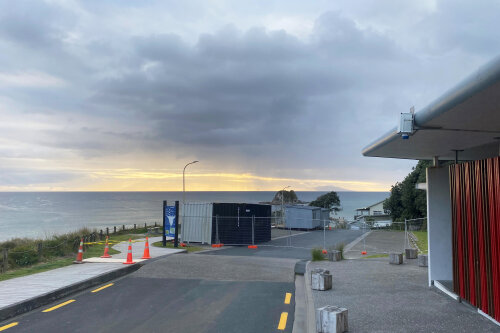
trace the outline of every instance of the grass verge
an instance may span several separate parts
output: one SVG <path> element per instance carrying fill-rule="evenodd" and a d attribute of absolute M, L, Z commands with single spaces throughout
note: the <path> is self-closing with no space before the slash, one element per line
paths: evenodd
<path fill-rule="evenodd" d="M 421 252 L 425 254 L 426 253 L 428 253 L 428 236 L 427 231 L 412 231 L 412 233 L 416 236 L 417 240 L 417 244 Z"/>
<path fill-rule="evenodd" d="M 69 256 L 58 256 L 46 258 L 43 258 L 43 261 L 28 267 L 15 267 L 0 275 L 0 281 L 4 281 L 10 279 L 35 274 L 71 265 L 76 258 L 76 254 Z M 105 246 L 104 242 L 98 244 L 94 244 L 86 246 L 84 251 L 83 258 L 85 259 L 93 257 L 99 257 L 103 255 Z M 131 239 L 145 238 L 143 235 L 135 234 L 120 234 L 111 234 L 109 238 L 111 241 L 118 242 L 127 241 Z M 115 244 L 110 244 L 109 253 L 111 255 L 120 253 L 121 252 L 110 248 Z"/>
<path fill-rule="evenodd" d="M 206 247 L 194 246 L 187 244 L 186 243 L 186 247 L 180 247 L 179 245 L 178 249 L 186 249 L 188 253 L 201 251 L 207 249 Z M 169 248 L 174 249 L 174 244 L 171 242 L 167 242 L 165 247 L 163 246 L 162 241 L 157 241 L 159 242 L 152 243 L 152 247 L 153 246 L 161 248 Z"/>
<path fill-rule="evenodd" d="M 386 254 L 373 254 L 375 255 L 362 256 L 361 259 L 365 259 L 378 258 L 388 257 L 390 255 Z"/>

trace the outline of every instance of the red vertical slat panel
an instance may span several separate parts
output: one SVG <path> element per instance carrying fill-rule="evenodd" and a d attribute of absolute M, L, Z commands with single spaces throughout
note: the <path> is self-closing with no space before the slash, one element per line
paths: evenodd
<path fill-rule="evenodd" d="M 483 312 L 488 313 L 487 280 L 487 275 L 485 257 L 485 245 L 484 228 L 483 199 L 483 161 L 478 161 L 475 165 L 476 198 L 476 208 L 478 232 L 478 244 L 479 274 L 478 278 L 480 286 L 480 307 Z"/>
<path fill-rule="evenodd" d="M 461 178 L 460 165 L 454 165 L 455 173 L 455 183 L 456 215 L 457 241 L 457 253 L 459 284 L 459 294 L 461 298 L 465 298 L 464 272 L 463 252 L 462 229 L 462 214 L 461 191 Z"/>
<path fill-rule="evenodd" d="M 466 244 L 464 244 L 467 248 L 467 260 L 466 265 L 468 273 L 468 284 L 466 287 L 468 290 L 468 299 L 471 304 L 475 306 L 477 305 L 476 296 L 475 266 L 474 239 L 472 203 L 473 198 L 472 196 L 471 189 L 472 185 L 471 184 L 472 180 L 471 173 L 471 163 L 465 163 L 464 166 L 465 198 L 465 208 L 466 212 L 465 216 L 466 220 Z"/>
<path fill-rule="evenodd" d="M 490 219 L 490 224 L 493 224 L 491 232 L 491 244 L 493 275 L 493 279 L 494 283 L 493 288 L 493 298 L 495 301 L 494 318 L 500 321 L 500 246 L 499 242 L 500 232 L 500 165 L 500 158 L 498 157 L 493 159 L 493 171 L 492 171 L 495 190 L 494 206 L 495 210 L 495 217 Z"/>
<path fill-rule="evenodd" d="M 494 163 L 493 159 L 488 159 L 487 162 L 488 188 L 488 199 L 489 217 L 490 239 L 490 244 L 488 244 L 490 255 L 491 260 L 492 282 L 492 292 L 490 296 L 493 298 L 493 308 L 490 309 L 489 314 L 495 318 L 495 314 L 497 311 L 497 302 L 494 297 L 497 293 L 497 288 L 498 283 L 497 270 L 495 257 L 495 253 L 496 243 L 495 245 L 496 231 L 495 223 L 496 217 L 496 210 L 495 206 L 496 202 L 495 197 L 495 182 L 494 167 Z"/>

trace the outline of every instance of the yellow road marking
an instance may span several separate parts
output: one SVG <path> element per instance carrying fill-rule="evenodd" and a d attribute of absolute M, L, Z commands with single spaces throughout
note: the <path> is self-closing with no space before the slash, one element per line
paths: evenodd
<path fill-rule="evenodd" d="M 0 331 L 3 331 L 7 329 L 18 325 L 18 322 L 14 322 L 7 325 L 3 326 L 0 327 Z"/>
<path fill-rule="evenodd" d="M 99 288 L 95 289 L 96 290 L 90 291 L 93 293 L 98 292 L 115 284 L 113 283 L 109 283 L 111 284 L 108 284 Z"/>
<path fill-rule="evenodd" d="M 290 293 L 286 293 L 286 295 L 285 299 L 284 304 L 290 304 L 290 302 L 292 294 Z"/>
<path fill-rule="evenodd" d="M 49 312 L 57 309 L 71 303 L 75 301 L 76 300 L 69 300 L 67 301 L 62 303 L 55 306 L 42 311 L 43 312 Z"/>
<path fill-rule="evenodd" d="M 279 323 L 278 328 L 278 330 L 285 330 L 286 326 L 286 325 L 288 314 L 287 312 L 282 312 Z"/>

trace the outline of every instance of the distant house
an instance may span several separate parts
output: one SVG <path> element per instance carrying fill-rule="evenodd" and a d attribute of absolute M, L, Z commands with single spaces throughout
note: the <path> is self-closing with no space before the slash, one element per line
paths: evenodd
<path fill-rule="evenodd" d="M 384 209 L 383 204 L 385 200 L 381 201 L 368 206 L 356 209 L 355 220 L 359 221 L 366 222 L 370 221 L 376 223 L 384 223 L 384 227 L 385 226 L 392 224 L 392 220 L 390 216 L 390 211 Z"/>
<path fill-rule="evenodd" d="M 285 205 L 285 228 L 298 229 L 315 229 L 329 224 L 329 209 L 317 207 L 309 206 L 289 205 Z"/>

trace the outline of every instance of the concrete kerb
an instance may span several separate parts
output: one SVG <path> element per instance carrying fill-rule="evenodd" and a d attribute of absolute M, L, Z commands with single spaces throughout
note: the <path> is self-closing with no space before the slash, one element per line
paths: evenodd
<path fill-rule="evenodd" d="M 30 299 L 19 302 L 6 307 L 0 310 L 0 322 L 4 321 L 10 318 L 29 312 L 59 299 L 61 299 L 84 290 L 119 278 L 136 271 L 144 265 L 148 264 L 167 256 L 176 254 L 187 253 L 187 249 L 181 252 L 173 253 L 163 255 L 131 265 L 125 265 L 122 267 L 112 271 L 63 287 L 51 292 L 34 297 Z"/>
<path fill-rule="evenodd" d="M 310 280 L 307 273 L 307 266 L 310 261 L 302 260 L 296 263 L 294 271 L 295 271 L 295 312 L 292 333 L 303 333 L 314 332 L 315 327 L 314 310 L 314 304 L 310 287 Z"/>

